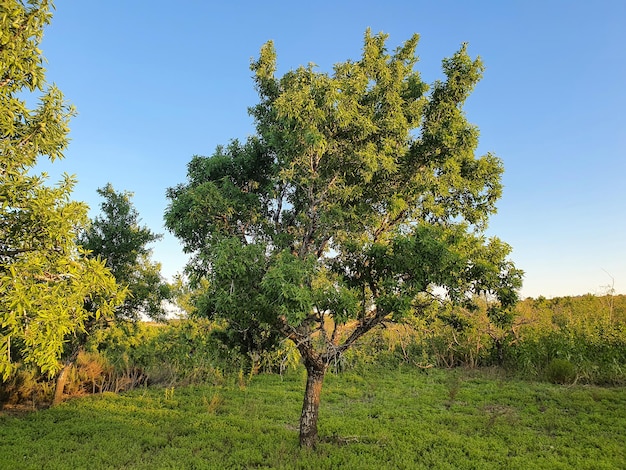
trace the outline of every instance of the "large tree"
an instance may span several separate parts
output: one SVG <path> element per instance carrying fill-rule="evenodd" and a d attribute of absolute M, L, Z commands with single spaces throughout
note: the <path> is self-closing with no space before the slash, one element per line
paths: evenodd
<path fill-rule="evenodd" d="M 151 250 L 148 245 L 160 239 L 161 235 L 154 233 L 146 226 L 141 226 L 138 212 L 132 202 L 133 194 L 127 191 L 117 192 L 110 183 L 96 191 L 104 200 L 101 204 L 101 213 L 94 218 L 87 230 L 80 234 L 79 243 L 90 253 L 90 257 L 102 259 L 113 274 L 118 284 L 127 288 L 128 294 L 123 304 L 116 309 L 116 316 L 121 319 L 137 320 L 142 314 L 158 320 L 166 316 L 164 302 L 170 298 L 170 286 L 161 278 L 161 264 L 151 261 Z"/>
<path fill-rule="evenodd" d="M 278 331 L 296 343 L 308 375 L 300 425 L 300 444 L 309 447 L 317 442 L 317 420 L 322 383 L 328 366 L 365 334 L 378 325 L 422 314 L 434 304 L 471 304 L 474 295 L 488 293 L 503 310 L 516 301 L 522 275 L 507 258 L 511 248 L 498 239 L 484 236 L 489 216 L 497 210 L 495 204 L 501 194 L 502 162 L 493 155 L 475 156 L 479 131 L 465 119 L 462 105 L 482 75 L 483 63 L 468 56 L 465 45 L 442 65 L 445 78 L 429 87 L 415 70 L 417 34 L 391 53 L 386 46 L 386 35 L 366 32 L 361 60 L 336 64 L 332 74 L 319 72 L 312 64 L 276 77 L 276 56 L 272 42 L 263 45 L 259 58 L 251 64 L 261 102 L 250 110 L 256 122 L 256 136 L 218 148 L 211 157 L 194 157 L 188 165 L 188 182 L 167 190 L 170 203 L 165 215 L 167 227 L 183 241 L 186 251 L 193 254 L 188 270 L 198 278 L 207 277 L 209 287 L 202 305 L 205 314 L 226 318 L 235 329 L 250 324 Z"/>
<path fill-rule="evenodd" d="M 68 340 L 86 330 L 88 324 L 102 316 L 111 315 L 115 306 L 123 300 L 123 290 L 118 289 L 114 278 L 101 261 L 87 258 L 76 242 L 77 232 L 88 223 L 86 204 L 70 200 L 74 179 L 66 175 L 56 186 L 46 186 L 46 174 L 36 174 L 34 168 L 39 158 L 44 157 L 53 161 L 62 157 L 67 144 L 68 122 L 74 110 L 65 103 L 62 93 L 55 87 L 46 85 L 41 52 L 38 48 L 45 25 L 50 22 L 52 4 L 46 0 L 24 2 L 15 0 L 3 0 L 0 6 L 0 378 L 6 379 L 16 370 L 18 362 L 31 363 L 45 373 L 54 374 L 63 366 L 59 361 Z M 31 110 L 26 103 L 34 97 L 40 100 Z M 84 308 L 86 301 L 95 307 L 89 310 Z"/>

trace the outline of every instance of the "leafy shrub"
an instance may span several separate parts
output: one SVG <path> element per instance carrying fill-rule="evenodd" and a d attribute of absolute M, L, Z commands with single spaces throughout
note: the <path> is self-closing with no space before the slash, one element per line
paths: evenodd
<path fill-rule="evenodd" d="M 345 365 L 349 367 L 358 364 L 380 364 L 390 368 L 401 364 L 408 364 L 422 368 L 438 367 L 443 368 L 465 367 L 474 368 L 499 363 L 498 345 L 508 344 L 509 330 L 495 325 L 490 318 L 486 304 L 474 309 L 452 308 L 433 309 L 431 313 L 403 325 L 393 324 L 374 332 L 367 337 L 361 339 L 357 348 L 346 355 Z"/>
<path fill-rule="evenodd" d="M 475 310 L 460 309 L 437 312 L 429 317 L 416 319 L 412 326 L 394 325 L 376 331 L 368 337 L 361 339 L 357 347 L 349 351 L 335 368 L 341 370 L 376 364 L 391 368 L 401 364 L 408 364 L 422 368 L 504 366 L 506 370 L 526 378 L 565 381 L 577 380 L 582 383 L 602 385 L 615 385 L 626 384 L 626 296 L 605 297 L 583 296 L 576 298 L 539 299 L 522 301 L 516 308 L 516 316 L 508 315 L 505 321 L 493 322 L 485 305 Z M 574 376 L 550 363 L 554 360 L 562 360 L 570 363 L 574 370 Z"/>
<path fill-rule="evenodd" d="M 119 373 L 137 369 L 146 375 L 146 383 L 169 386 L 203 382 L 218 383 L 222 381 L 224 372 L 236 372 L 242 367 L 243 359 L 236 351 L 229 350 L 216 338 L 215 331 L 219 331 L 219 326 L 207 320 L 181 320 L 163 324 L 143 324 L 133 325 L 131 330 L 121 328 L 117 330 L 113 329 L 102 337 L 97 339 L 96 348 L 102 352 Z"/>
<path fill-rule="evenodd" d="M 568 297 L 552 299 L 528 299 L 517 306 L 521 325 L 517 332 L 517 340 L 506 347 L 505 366 L 510 370 L 530 378 L 548 378 L 547 370 L 552 360 L 557 359 L 567 360 L 574 366 L 579 382 L 602 385 L 607 384 L 617 385 L 626 383 L 626 296 L 600 297 L 587 295 L 573 298 Z"/>
<path fill-rule="evenodd" d="M 574 365 L 570 361 L 563 359 L 553 359 L 548 365 L 545 372 L 547 379 L 551 382 L 557 384 L 565 384 L 572 383 L 575 379 L 576 375 Z"/>

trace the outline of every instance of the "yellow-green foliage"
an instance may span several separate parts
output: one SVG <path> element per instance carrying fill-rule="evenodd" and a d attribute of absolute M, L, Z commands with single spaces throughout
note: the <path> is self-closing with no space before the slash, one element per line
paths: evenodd
<path fill-rule="evenodd" d="M 244 364 L 245 360 L 235 351 L 227 349 L 214 335 L 214 331 L 221 331 L 221 327 L 208 320 L 177 320 L 167 323 L 125 323 L 97 333 L 88 344 L 91 351 L 99 350 L 114 367 L 118 374 L 139 369 L 147 378 L 148 383 L 170 386 L 176 384 L 200 382 L 219 382 L 223 380 L 223 372 L 236 373 Z"/>
<path fill-rule="evenodd" d="M 549 375 L 552 361 L 558 359 L 572 363 L 575 373 L 575 380 L 594 383 L 626 383 L 626 295 L 610 295 L 600 296 L 586 295 L 576 297 L 526 299 L 517 306 L 519 328 L 515 331 L 518 339 L 514 348 L 509 348 L 507 365 L 517 370 L 536 376 Z"/>
<path fill-rule="evenodd" d="M 517 314 L 524 325 L 523 330 L 525 335 L 540 334 L 550 331 L 566 330 L 592 337 L 600 328 L 618 328 L 626 326 L 626 295 L 612 295 L 596 296 L 588 294 L 583 296 L 573 297 L 563 297 L 548 299 L 541 297 L 536 299 L 530 298 L 520 302 L 516 308 Z"/>
<path fill-rule="evenodd" d="M 88 322 L 101 316 L 111 315 L 124 296 L 111 275 L 99 260 L 89 260 L 76 243 L 77 231 L 87 223 L 87 205 L 70 200 L 70 196 L 75 180 L 67 175 L 54 187 L 45 186 L 46 174 L 37 175 L 32 171 L 40 158 L 54 160 L 62 157 L 68 143 L 69 120 L 73 112 L 58 89 L 45 83 L 44 60 L 38 47 L 45 27 L 50 21 L 50 2 L 43 0 L 22 1 L 3 0 L 0 18 L 0 62 L 2 69 L 0 84 L 0 379 L 4 381 L 16 372 L 20 363 L 30 364 L 51 375 L 60 369 L 59 359 L 70 336 L 84 332 Z M 38 100 L 38 104 L 30 110 L 26 99 Z M 89 311 L 83 307 L 87 299 L 95 307 Z"/>
<path fill-rule="evenodd" d="M 499 365 L 501 351 L 506 369 L 531 377 L 559 383 L 626 383 L 626 296 L 583 296 L 574 298 L 544 299 L 528 299 L 518 304 L 515 317 L 509 326 L 498 326 L 489 321 L 486 305 L 474 310 L 459 309 L 439 311 L 435 309 L 425 318 L 416 319 L 412 324 L 394 324 L 376 330 L 332 365 L 334 370 L 364 369 L 378 364 L 391 369 L 407 364 L 418 369 Z M 206 382 L 215 384 L 236 383 L 244 389 L 256 372 L 284 372 L 296 368 L 301 358 L 293 342 L 284 341 L 275 349 L 250 358 L 225 347 L 214 334 L 223 331 L 223 326 L 207 320 L 178 320 L 167 323 L 122 323 L 94 333 L 78 358 L 66 386 L 66 393 L 73 394 L 124 390 L 148 383 L 169 387 Z M 5 403 L 39 404 L 49 401 L 52 385 L 33 368 L 25 368 L 0 388 L 0 400 Z"/>
<path fill-rule="evenodd" d="M 470 367 L 500 365 L 527 376 L 558 382 L 609 383 L 626 383 L 626 296 L 598 296 L 587 295 L 578 297 L 528 299 L 519 303 L 513 312 L 509 322 L 492 322 L 485 303 L 475 310 L 458 308 L 432 312 L 428 317 L 417 319 L 410 325 L 394 325 L 378 330 L 368 338 L 362 338 L 356 350 L 348 351 L 339 365 L 343 368 L 381 363 L 391 366 L 408 363 L 424 369 L 435 367 Z"/>
<path fill-rule="evenodd" d="M 431 308 L 427 315 L 417 317 L 403 324 L 393 324 L 377 330 L 368 338 L 362 338 L 356 350 L 347 352 L 342 366 L 361 364 L 373 364 L 381 361 L 390 365 L 402 362 L 411 364 L 421 368 L 443 367 L 447 368 L 460 366 L 473 368 L 499 362 L 498 347 L 510 340 L 511 332 L 515 321 L 510 325 L 498 325 L 489 317 L 486 302 L 478 302 L 478 307 L 474 309 L 467 309 L 459 307 L 449 307 Z"/>

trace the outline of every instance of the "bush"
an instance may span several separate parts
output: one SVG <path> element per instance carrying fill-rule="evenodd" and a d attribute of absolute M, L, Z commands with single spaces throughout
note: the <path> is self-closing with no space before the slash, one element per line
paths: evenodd
<path fill-rule="evenodd" d="M 553 383 L 558 384 L 567 384 L 571 383 L 575 380 L 576 376 L 574 365 L 570 361 L 563 359 L 553 359 L 546 368 L 545 373 L 548 380 Z"/>
<path fill-rule="evenodd" d="M 0 382 L 0 409 L 7 405 L 12 406 L 28 406 L 34 409 L 42 404 L 51 402 L 54 390 L 54 384 L 42 376 L 36 368 L 30 367 L 23 367 L 18 370 L 16 374 L 4 382 Z"/>
<path fill-rule="evenodd" d="M 563 360 L 572 364 L 579 382 L 600 385 L 618 385 L 626 383 L 626 328 L 621 323 L 607 324 L 590 317 L 583 323 L 580 318 L 562 311 L 554 312 L 555 323 L 542 322 L 537 324 L 530 323 L 519 331 L 519 338 L 516 343 L 507 345 L 505 353 L 505 365 L 508 370 L 518 373 L 523 377 L 536 379 L 543 378 L 550 380 L 550 369 L 553 360 Z"/>
<path fill-rule="evenodd" d="M 138 324 L 117 326 L 105 331 L 98 338 L 94 338 L 92 348 L 101 352 L 113 366 L 117 373 L 123 375 L 137 370 L 144 374 L 146 383 L 167 386 L 206 382 L 211 383 L 222 382 L 224 373 L 237 372 L 242 366 L 244 359 L 236 352 L 225 348 L 215 335 L 215 331 L 219 331 L 219 327 L 207 320 L 178 320 L 165 324 Z"/>

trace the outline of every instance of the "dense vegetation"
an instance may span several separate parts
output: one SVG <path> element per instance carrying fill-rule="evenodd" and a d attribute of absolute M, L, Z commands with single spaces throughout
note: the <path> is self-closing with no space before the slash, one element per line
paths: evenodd
<path fill-rule="evenodd" d="M 332 369 L 337 372 L 356 370 L 376 364 L 392 369 L 401 366 L 417 370 L 497 367 L 505 373 L 519 378 L 565 384 L 624 385 L 626 381 L 626 296 L 586 296 L 579 297 L 526 299 L 517 305 L 515 318 L 509 329 L 496 329 L 487 320 L 485 310 L 473 312 L 460 310 L 444 316 L 433 316 L 425 325 L 397 325 L 379 329 L 334 363 Z M 207 320 L 175 320 L 165 324 L 125 323 L 93 334 L 74 367 L 65 393 L 71 395 L 110 391 L 116 392 L 149 384 L 168 387 L 205 383 L 219 383 L 227 378 L 243 380 L 261 372 L 281 374 L 298 366 L 300 360 L 298 351 L 290 341 L 284 341 L 275 349 L 259 354 L 244 354 L 226 345 L 223 340 L 224 325 Z M 51 400 L 52 387 L 46 377 L 39 374 L 36 368 L 23 367 L 15 376 L 0 387 L 0 398 L 5 405 L 39 406 Z"/>

